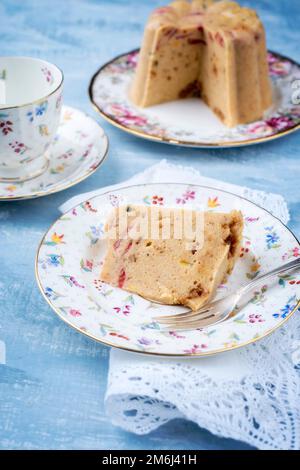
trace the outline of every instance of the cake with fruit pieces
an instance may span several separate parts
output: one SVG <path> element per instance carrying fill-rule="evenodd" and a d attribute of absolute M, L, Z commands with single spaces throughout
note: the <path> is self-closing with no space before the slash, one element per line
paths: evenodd
<path fill-rule="evenodd" d="M 243 223 L 242 213 L 235 211 L 224 213 L 202 212 L 156 207 L 128 205 L 116 208 L 110 216 L 105 228 L 107 248 L 106 254 L 100 277 L 102 281 L 140 295 L 145 298 L 166 304 L 187 306 L 194 310 L 199 308 L 213 297 L 219 284 L 226 281 L 227 277 L 232 271 L 236 260 L 239 254 L 242 237 Z M 191 220 L 192 239 L 186 236 L 184 231 L 178 236 L 179 221 Z M 153 238 L 153 234 L 149 232 L 149 220 L 157 220 L 160 236 Z M 166 220 L 170 227 L 167 238 L 161 235 Z M 148 220 L 143 236 L 137 229 Z"/>
<path fill-rule="evenodd" d="M 218 2 L 195 0 L 191 2 L 185 1 L 176 1 L 167 6 L 154 11 L 146 26 L 138 63 L 130 93 L 132 101 L 138 106 L 146 107 L 191 96 L 200 96 L 225 125 L 230 127 L 251 122 L 262 118 L 264 113 L 272 104 L 271 84 L 268 73 L 267 54 L 264 26 L 254 10 L 242 7 L 232 1 L 222 1 Z"/>

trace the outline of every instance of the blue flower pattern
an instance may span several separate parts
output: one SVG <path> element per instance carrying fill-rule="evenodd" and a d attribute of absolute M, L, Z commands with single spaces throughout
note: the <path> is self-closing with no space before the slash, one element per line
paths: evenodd
<path fill-rule="evenodd" d="M 264 229 L 268 232 L 266 236 L 266 240 L 267 248 L 269 249 L 276 248 L 280 246 L 279 241 L 280 243 L 280 238 L 274 230 L 274 227 L 267 227 Z"/>
<path fill-rule="evenodd" d="M 53 254 L 49 254 L 48 257 L 48 264 L 55 267 L 61 265 L 63 263 L 63 259 L 61 255 Z"/>
<path fill-rule="evenodd" d="M 284 319 L 293 311 L 295 307 L 295 303 L 297 302 L 296 295 L 295 295 L 289 299 L 287 304 L 282 308 L 280 309 L 279 313 L 272 314 L 274 318 L 279 318 Z"/>
<path fill-rule="evenodd" d="M 35 118 L 35 117 L 42 116 L 46 113 L 48 107 L 48 103 L 49 102 L 45 101 L 36 106 L 34 111 L 28 111 L 27 114 L 26 114 L 29 121 L 29 122 L 33 122 Z"/>
<path fill-rule="evenodd" d="M 48 104 L 46 100 L 45 102 L 43 102 L 35 108 L 35 112 L 36 116 L 41 116 L 46 112 Z"/>
<path fill-rule="evenodd" d="M 104 226 L 103 223 L 98 224 L 100 225 L 94 226 L 90 226 L 90 232 L 87 232 L 86 235 L 90 238 L 91 242 L 92 245 L 96 244 L 101 237 L 101 236 L 103 233 Z"/>
<path fill-rule="evenodd" d="M 44 292 L 46 297 L 52 300 L 55 300 L 61 297 L 62 297 L 62 295 L 55 291 L 51 288 L 50 287 L 46 287 Z"/>
<path fill-rule="evenodd" d="M 34 115 L 32 111 L 28 111 L 30 112 L 27 112 L 27 116 L 30 122 L 33 122 L 34 118 Z"/>
<path fill-rule="evenodd" d="M 98 237 L 99 238 L 103 233 L 103 223 L 102 223 L 97 226 L 91 226 L 91 231 L 94 236 L 94 237 Z"/>

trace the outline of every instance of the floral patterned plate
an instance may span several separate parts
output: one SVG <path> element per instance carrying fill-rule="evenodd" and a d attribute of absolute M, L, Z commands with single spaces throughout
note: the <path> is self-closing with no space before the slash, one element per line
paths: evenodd
<path fill-rule="evenodd" d="M 103 226 L 110 211 L 120 203 L 134 203 L 186 207 L 216 211 L 228 211 L 235 208 L 243 212 L 245 223 L 244 238 L 239 259 L 227 284 L 219 286 L 217 295 L 221 297 L 235 290 L 243 283 L 295 257 L 300 256 L 300 245 L 296 238 L 279 220 L 263 209 L 245 199 L 223 191 L 206 187 L 181 184 L 162 183 L 132 186 L 98 196 L 77 206 L 59 218 L 46 233 L 39 247 L 36 259 L 36 275 L 39 286 L 46 300 L 62 320 L 82 333 L 106 345 L 141 353 L 172 356 L 198 356 L 209 355 L 241 347 L 265 337 L 283 324 L 298 309 L 300 296 L 300 275 L 278 277 L 273 285 L 264 285 L 254 293 L 249 304 L 225 322 L 202 329 L 187 332 L 161 331 L 160 325 L 152 319 L 157 315 L 182 311 L 181 307 L 159 305 L 99 281 L 99 275 L 105 252 L 103 237 Z"/>
<path fill-rule="evenodd" d="M 61 119 L 57 134 L 53 143 L 50 149 L 50 163 L 48 169 L 41 175 L 33 179 L 18 183 L 10 183 L 0 182 L 0 201 L 4 200 L 8 201 L 34 198 L 51 194 L 73 186 L 86 178 L 94 172 L 104 160 L 108 150 L 108 140 L 102 128 L 98 125 L 96 121 L 77 109 L 66 106 L 62 107 Z"/>
<path fill-rule="evenodd" d="M 299 97 L 300 83 L 300 65 L 290 59 L 273 52 L 268 53 L 269 70 L 274 92 L 274 105 L 265 115 L 264 119 L 247 125 L 240 125 L 232 129 L 225 127 L 207 106 L 197 98 L 176 101 L 150 107 L 145 109 L 139 108 L 131 103 L 128 97 L 128 92 L 137 63 L 139 51 L 135 50 L 117 57 L 101 67 L 92 78 L 89 89 L 90 99 L 100 114 L 112 124 L 131 134 L 148 139 L 165 143 L 196 147 L 229 147 L 253 144 L 274 139 L 292 132 L 300 127 L 300 101 Z M 182 116 L 189 116 L 184 120 Z"/>

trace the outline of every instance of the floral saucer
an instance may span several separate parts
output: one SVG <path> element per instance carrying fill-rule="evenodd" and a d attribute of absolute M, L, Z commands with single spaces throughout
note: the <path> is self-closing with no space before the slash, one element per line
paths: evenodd
<path fill-rule="evenodd" d="M 108 140 L 102 128 L 90 117 L 77 109 L 66 106 L 62 107 L 61 119 L 57 134 L 50 149 L 49 166 L 43 174 L 33 179 L 18 183 L 10 183 L 0 182 L 0 200 L 8 201 L 34 198 L 51 194 L 73 186 L 86 178 L 94 172 L 104 160 L 108 150 Z"/>
<path fill-rule="evenodd" d="M 267 111 L 263 120 L 244 125 L 240 125 L 232 129 L 225 127 L 205 104 L 197 98 L 176 101 L 141 109 L 135 105 L 128 99 L 128 90 L 132 81 L 138 58 L 139 50 L 135 50 L 113 59 L 101 67 L 92 78 L 89 89 L 90 99 L 100 114 L 112 124 L 131 134 L 151 140 L 172 144 L 195 147 L 227 147 L 240 146 L 265 142 L 283 136 L 300 128 L 300 103 L 299 99 L 300 79 L 300 65 L 290 59 L 269 51 L 268 57 L 270 77 L 272 81 L 274 93 L 274 103 L 273 108 Z"/>
<path fill-rule="evenodd" d="M 268 335 L 281 326 L 300 306 L 300 275 L 279 276 L 273 284 L 265 284 L 255 291 L 248 305 L 223 323 L 187 332 L 163 331 L 154 319 L 157 315 L 182 311 L 181 307 L 154 304 L 138 296 L 99 281 L 99 275 L 105 252 L 103 237 L 103 227 L 110 210 L 119 204 L 127 203 L 163 205 L 217 211 L 228 211 L 234 208 L 242 211 L 245 223 L 243 246 L 233 273 L 226 284 L 219 286 L 217 297 L 225 296 L 259 274 L 268 271 L 293 258 L 300 256 L 300 245 L 294 235 L 277 219 L 265 210 L 245 199 L 227 192 L 207 187 L 182 184 L 159 183 L 133 186 L 100 195 L 75 207 L 58 219 L 49 229 L 41 242 L 36 259 L 36 276 L 40 289 L 48 303 L 61 319 L 80 332 L 109 346 L 146 354 L 173 356 L 205 356 L 241 347 L 254 342 Z"/>

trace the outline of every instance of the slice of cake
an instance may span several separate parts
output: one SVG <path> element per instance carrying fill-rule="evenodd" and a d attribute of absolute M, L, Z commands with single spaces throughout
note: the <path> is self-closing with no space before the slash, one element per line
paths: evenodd
<path fill-rule="evenodd" d="M 154 11 L 146 26 L 138 64 L 130 94 L 134 103 L 141 107 L 145 107 L 190 96 L 200 96 L 228 128 L 261 119 L 265 110 L 271 106 L 272 102 L 271 86 L 268 73 L 267 54 L 264 27 L 254 10 L 241 7 L 236 2 L 225 1 L 216 2 L 190 1 L 176 1 L 167 6 Z"/>
<path fill-rule="evenodd" d="M 140 295 L 145 298 L 167 304 L 184 305 L 196 310 L 212 298 L 219 284 L 226 281 L 227 275 L 231 273 L 239 253 L 242 236 L 243 224 L 242 214 L 236 210 L 229 213 L 198 212 L 179 209 L 169 209 L 145 206 L 132 206 L 128 205 L 115 209 L 106 225 L 107 241 L 107 251 L 100 277 L 102 281 Z M 153 225 L 149 224 L 150 219 L 158 221 L 159 236 L 152 237 Z M 188 220 L 191 224 L 192 231 L 188 231 L 188 237 L 183 229 L 182 220 Z M 146 230 L 141 232 L 140 227 L 146 224 Z M 169 231 L 164 231 L 169 225 Z M 127 223 L 123 223 L 127 216 Z"/>

